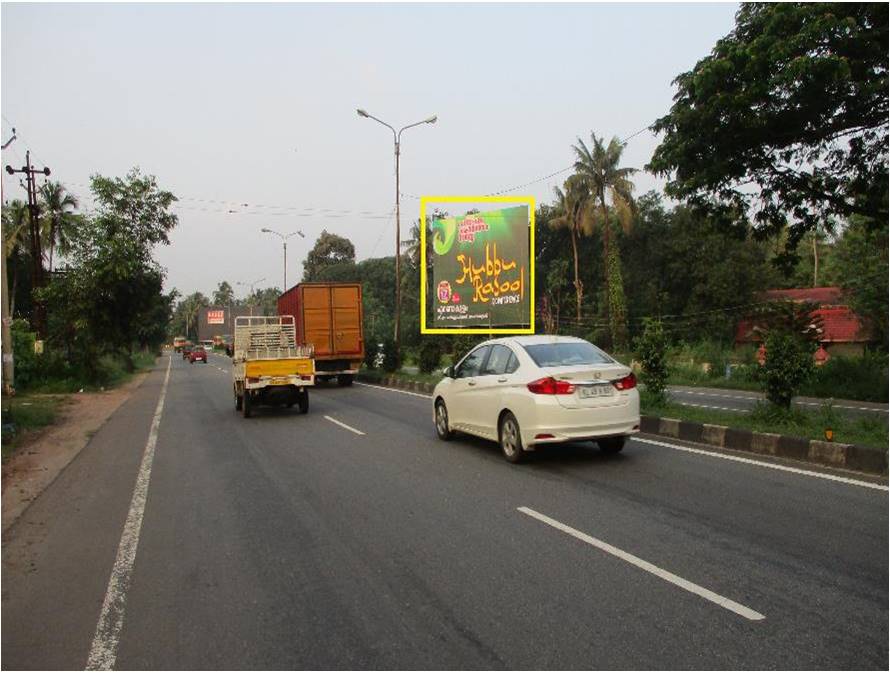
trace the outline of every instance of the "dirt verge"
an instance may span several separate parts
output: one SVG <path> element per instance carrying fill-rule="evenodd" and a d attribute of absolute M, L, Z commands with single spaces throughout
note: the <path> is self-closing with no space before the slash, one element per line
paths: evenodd
<path fill-rule="evenodd" d="M 102 392 L 71 394 L 61 405 L 54 423 L 21 439 L 15 453 L 2 468 L 2 528 L 4 532 L 47 487 L 87 444 L 92 436 L 146 378 L 148 371 L 136 375 L 127 383 L 118 388 Z"/>

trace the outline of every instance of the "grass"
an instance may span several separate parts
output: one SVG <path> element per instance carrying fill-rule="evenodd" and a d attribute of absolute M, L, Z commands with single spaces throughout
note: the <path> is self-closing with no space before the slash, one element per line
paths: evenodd
<path fill-rule="evenodd" d="M 65 396 L 25 394 L 12 397 L 4 397 L 2 405 L 3 409 L 2 456 L 3 463 L 8 460 L 24 436 L 30 431 L 34 431 L 52 424 L 56 419 L 59 409 L 65 401 Z"/>
<path fill-rule="evenodd" d="M 89 392 L 96 392 L 125 384 L 137 374 L 150 370 L 154 365 L 156 358 L 153 353 L 138 350 L 132 357 L 133 371 L 128 373 L 122 359 L 106 355 L 99 358 L 99 364 L 102 374 L 103 384 L 89 384 L 79 377 L 71 376 L 40 381 L 28 386 L 24 392 L 31 394 L 58 394 L 75 393 L 80 391 Z"/>
<path fill-rule="evenodd" d="M 654 404 L 643 390 L 641 397 L 641 410 L 643 414 L 752 430 L 801 437 L 809 439 L 824 440 L 824 432 L 827 427 L 833 429 L 835 442 L 862 445 L 886 450 L 888 446 L 888 426 L 886 418 L 848 416 L 834 411 L 829 403 L 816 411 L 807 411 L 796 409 L 789 411 L 781 411 L 765 403 L 758 405 L 752 413 L 738 413 L 685 406 L 673 403 Z"/>
<path fill-rule="evenodd" d="M 387 373 L 380 370 L 374 370 L 362 369 L 361 374 L 368 379 L 378 381 L 387 376 L 396 376 L 400 379 L 406 381 L 416 381 L 426 383 L 436 384 L 444 378 L 440 370 L 445 367 L 440 367 L 438 373 L 425 374 L 400 371 L 399 372 Z"/>

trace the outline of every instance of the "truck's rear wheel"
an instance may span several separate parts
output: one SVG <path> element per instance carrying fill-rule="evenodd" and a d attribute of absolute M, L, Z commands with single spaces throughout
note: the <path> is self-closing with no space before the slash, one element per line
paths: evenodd
<path fill-rule="evenodd" d="M 236 411 L 241 411 L 242 409 L 243 404 L 243 400 L 242 396 L 238 395 L 237 390 L 236 390 L 234 395 L 235 399 L 235 407 Z"/>
<path fill-rule="evenodd" d="M 301 414 L 305 414 L 308 413 L 309 405 L 309 397 L 308 390 L 305 388 L 301 390 L 298 396 L 298 407 Z"/>
<path fill-rule="evenodd" d="M 252 411 L 251 397 L 249 392 L 245 389 L 242 399 L 242 414 L 244 418 L 250 418 Z"/>
<path fill-rule="evenodd" d="M 342 375 L 338 375 L 337 379 L 338 381 L 338 385 L 344 387 L 351 386 L 354 380 L 354 376 L 350 374 L 344 374 Z"/>

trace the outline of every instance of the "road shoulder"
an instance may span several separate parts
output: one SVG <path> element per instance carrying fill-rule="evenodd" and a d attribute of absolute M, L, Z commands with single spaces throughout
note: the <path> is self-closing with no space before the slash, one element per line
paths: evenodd
<path fill-rule="evenodd" d="M 94 434 L 108 419 L 143 383 L 151 371 L 136 374 L 130 381 L 115 389 L 94 393 L 77 393 L 70 395 L 60 408 L 59 415 L 55 422 L 35 434 L 19 447 L 16 452 L 2 468 L 2 532 L 6 531 L 87 445 Z"/>

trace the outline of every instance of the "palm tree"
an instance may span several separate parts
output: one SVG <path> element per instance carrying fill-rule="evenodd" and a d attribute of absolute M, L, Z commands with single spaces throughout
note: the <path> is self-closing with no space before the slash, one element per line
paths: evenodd
<path fill-rule="evenodd" d="M 2 217 L 4 266 L 3 273 L 6 273 L 6 266 L 11 263 L 12 273 L 11 285 L 9 297 L 10 302 L 9 315 L 14 316 L 17 285 L 18 285 L 18 273 L 22 258 L 28 255 L 29 214 L 27 204 L 17 199 L 3 207 Z"/>
<path fill-rule="evenodd" d="M 608 297 L 609 322 L 614 345 L 623 346 L 626 340 L 626 312 L 621 274 L 620 256 L 611 247 L 612 221 L 616 220 L 627 232 L 632 220 L 634 204 L 632 196 L 634 185 L 630 178 L 638 169 L 618 166 L 624 146 L 616 136 L 606 146 L 603 139 L 591 132 L 591 144 L 590 148 L 579 138 L 573 149 L 576 155 L 575 170 L 583 177 L 593 201 L 594 211 L 594 226 L 601 228 L 603 237 L 604 271 Z M 607 192 L 611 206 L 606 201 Z"/>
<path fill-rule="evenodd" d="M 567 179 L 564 184 L 564 190 L 556 186 L 554 190 L 557 201 L 556 207 L 557 215 L 549 221 L 550 227 L 570 229 L 574 261 L 574 285 L 576 293 L 576 315 L 579 323 L 581 319 L 581 310 L 583 294 L 583 287 L 579 274 L 578 238 L 583 235 L 590 235 L 593 230 L 594 219 L 589 189 L 583 177 L 576 173 Z"/>
<path fill-rule="evenodd" d="M 76 197 L 68 192 L 61 183 L 49 181 L 40 188 L 41 208 L 44 216 L 43 233 L 49 247 L 49 268 L 52 272 L 54 250 L 57 244 L 63 255 L 68 249 L 72 230 L 75 225 L 77 218 L 73 211 L 78 208 L 78 201 Z"/>

